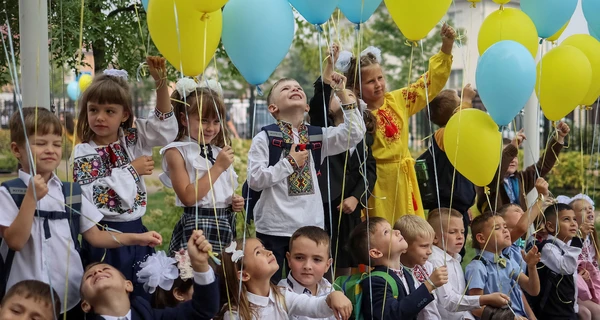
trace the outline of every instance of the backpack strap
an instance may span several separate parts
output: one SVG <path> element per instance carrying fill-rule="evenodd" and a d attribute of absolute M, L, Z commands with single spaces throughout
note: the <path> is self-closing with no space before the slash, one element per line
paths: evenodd
<path fill-rule="evenodd" d="M 397 285 L 396 281 L 389 273 L 381 271 L 373 271 L 369 274 L 372 276 L 383 278 L 391 287 L 392 288 L 392 292 L 394 299 L 397 299 L 399 295 L 398 285 Z"/>
<path fill-rule="evenodd" d="M 310 148 L 313 158 L 314 165 L 315 171 L 318 177 L 320 174 L 320 169 L 322 162 L 321 163 L 322 152 L 323 128 L 318 126 L 314 126 L 308 125 L 308 131 L 310 144 Z"/>
<path fill-rule="evenodd" d="M 62 190 L 65 200 L 65 214 L 67 219 L 68 219 L 72 237 L 75 248 L 79 253 L 80 250 L 80 244 L 78 238 L 80 231 L 80 217 L 82 202 L 82 193 L 81 186 L 77 183 L 63 182 Z"/>

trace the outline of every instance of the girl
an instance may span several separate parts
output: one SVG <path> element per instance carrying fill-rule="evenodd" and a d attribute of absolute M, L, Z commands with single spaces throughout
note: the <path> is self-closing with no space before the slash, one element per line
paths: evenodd
<path fill-rule="evenodd" d="M 376 164 L 371 151 L 371 147 L 373 143 L 373 133 L 375 125 L 372 113 L 364 109 L 363 116 L 367 129 L 366 138 L 348 153 L 345 152 L 328 157 L 329 165 L 325 165 L 326 161 L 321 167 L 321 174 L 318 178 L 324 207 L 325 219 L 325 226 L 332 239 L 333 256 L 335 263 L 335 278 L 344 275 L 350 275 L 351 269 L 359 267 L 345 248 L 350 232 L 361 222 L 361 211 L 365 207 L 376 180 Z M 315 91 L 310 103 L 309 115 L 312 125 L 322 127 L 337 126 L 345 121 L 339 98 L 332 90 L 344 89 L 345 77 L 333 72 L 333 60 L 338 58 L 339 46 L 335 43 L 332 47 L 332 56 L 327 61 L 323 76 L 324 82 L 319 77 L 314 85 Z M 366 175 L 364 171 L 364 159 L 366 154 Z M 328 194 L 328 181 L 330 184 L 331 198 Z M 328 111 L 328 117 L 324 118 L 324 109 Z M 367 180 L 368 191 L 365 188 L 365 176 Z M 345 175 L 345 186 L 341 186 Z M 327 170 L 329 170 L 329 182 L 327 176 Z M 340 218 L 340 206 L 343 213 Z"/>
<path fill-rule="evenodd" d="M 118 231 L 132 233 L 140 233 L 148 231 L 140 219 L 145 213 L 147 200 L 146 187 L 141 176 L 151 174 L 154 167 L 154 163 L 151 156 L 153 147 L 166 145 L 175 138 L 177 131 L 177 123 L 170 106 L 168 90 L 163 80 L 166 73 L 164 58 L 150 57 L 147 60 L 150 72 L 156 83 L 157 91 L 157 106 L 147 119 L 137 119 L 134 128 L 132 100 L 127 81 L 127 72 L 120 70 L 108 70 L 97 76 L 89 87 L 84 92 L 79 105 L 80 111 L 77 127 L 77 138 L 83 142 L 74 148 L 73 173 L 74 180 L 81 185 L 83 195 L 98 207 L 104 217 L 100 224 Z M 139 268 L 139 263 L 147 256 L 155 252 L 149 247 L 133 246 L 107 250 L 94 248 L 83 240 L 81 254 L 84 265 L 101 261 L 112 265 L 123 273 L 126 278 L 134 283 L 134 294 L 149 298 L 142 285 L 136 281 L 135 275 Z"/>
<path fill-rule="evenodd" d="M 137 273 L 138 281 L 144 284 L 144 288 L 152 295 L 151 303 L 153 308 L 159 309 L 172 308 L 183 302 L 191 300 L 194 291 L 193 286 L 194 282 L 193 277 L 193 272 L 189 256 L 186 250 L 183 249 L 175 253 L 174 258 L 168 257 L 164 251 L 160 251 L 150 256 L 141 265 L 141 270 Z"/>
<path fill-rule="evenodd" d="M 222 244 L 229 244 L 235 237 L 235 213 L 243 209 L 244 202 L 243 197 L 233 194 L 237 187 L 237 176 L 232 165 L 234 158 L 233 149 L 225 144 L 225 137 L 228 137 L 221 121 L 225 113 L 225 107 L 221 97 L 210 88 L 199 88 L 193 79 L 181 79 L 177 84 L 177 89 L 172 95 L 173 105 L 180 129 L 174 142 L 168 145 L 159 152 L 163 157 L 162 165 L 164 172 L 160 177 L 165 186 L 173 188 L 176 194 L 176 205 L 184 208 L 184 213 L 174 228 L 168 252 L 175 252 L 187 247 L 187 242 L 194 229 L 202 229 L 216 253 L 222 252 Z"/>
<path fill-rule="evenodd" d="M 234 241 L 225 251 L 222 257 L 223 266 L 220 278 L 222 282 L 221 291 L 225 305 L 218 319 L 227 320 L 257 320 L 261 319 L 278 320 L 287 319 L 291 316 L 302 316 L 314 318 L 326 318 L 334 316 L 338 319 L 348 319 L 352 312 L 352 303 L 339 291 L 335 291 L 324 297 L 316 297 L 303 294 L 298 294 L 284 288 L 276 286 L 269 281 L 279 268 L 278 264 L 272 252 L 265 249 L 262 243 L 257 238 L 247 238 L 243 248 Z"/>
<path fill-rule="evenodd" d="M 451 27 L 444 25 L 441 31 L 443 42 L 441 51 L 430 59 L 429 72 L 408 88 L 404 88 L 386 93 L 386 84 L 381 64 L 380 50 L 370 47 L 361 54 L 360 65 L 354 57 L 348 60 L 349 52 L 338 60 L 338 68 L 344 72 L 348 80 L 348 86 L 365 102 L 376 118 L 377 128 L 374 134 L 373 155 L 377 164 L 377 181 L 374 187 L 373 196 L 369 200 L 369 215 L 386 218 L 392 226 L 400 216 L 406 214 L 414 214 L 424 217 L 415 169 L 415 162 L 408 147 L 409 125 L 409 117 L 423 109 L 444 87 L 450 74 L 452 62 L 451 54 L 455 33 Z"/>

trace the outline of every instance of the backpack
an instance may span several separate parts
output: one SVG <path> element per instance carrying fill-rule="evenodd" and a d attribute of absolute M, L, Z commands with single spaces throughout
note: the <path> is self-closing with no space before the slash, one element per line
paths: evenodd
<path fill-rule="evenodd" d="M 43 226 L 45 239 L 51 238 L 48 220 L 56 220 L 67 219 L 69 223 L 71 234 L 75 248 L 79 253 L 80 245 L 78 238 L 80 230 L 80 226 L 79 215 L 81 211 L 81 188 L 79 184 L 73 183 L 63 182 L 62 190 L 65 200 L 65 212 L 36 210 L 35 217 L 44 218 Z M 7 285 L 15 253 L 15 251 L 9 248 L 4 260 L 0 256 L 0 299 L 2 299 L 7 289 Z M 25 196 L 27 190 L 27 186 L 21 179 L 17 178 L 0 184 L 7 189 L 17 207 L 20 208 Z M 0 238 L 0 246 L 4 240 Z"/>
<path fill-rule="evenodd" d="M 269 160 L 268 167 L 273 166 L 279 162 L 284 149 L 289 150 L 293 144 L 283 142 L 283 135 L 278 125 L 276 124 L 271 124 L 260 129 L 266 133 L 269 141 Z M 309 138 L 309 144 L 298 144 L 296 149 L 301 151 L 306 150 L 311 150 L 315 169 L 318 175 L 320 175 L 321 160 L 322 142 L 323 138 L 322 131 L 322 127 L 307 125 Z M 262 191 L 256 191 L 249 188 L 247 181 L 243 184 L 242 193 L 247 205 L 246 216 L 246 223 L 250 223 L 254 218 L 253 210 L 261 195 Z"/>
<path fill-rule="evenodd" d="M 398 299 L 399 292 L 398 286 L 393 277 L 386 272 L 380 271 L 373 271 L 369 273 L 364 273 L 338 277 L 334 282 L 334 288 L 339 291 L 343 292 L 345 295 L 351 302 L 353 306 L 353 319 L 358 320 L 363 320 L 364 318 L 361 312 L 362 301 L 363 293 L 360 284 L 362 281 L 368 277 L 378 277 L 382 278 L 391 286 L 394 299 Z"/>

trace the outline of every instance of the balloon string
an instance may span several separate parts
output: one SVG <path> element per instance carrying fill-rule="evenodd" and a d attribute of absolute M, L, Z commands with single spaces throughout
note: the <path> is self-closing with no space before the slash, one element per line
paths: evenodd
<path fill-rule="evenodd" d="M 138 4 L 136 3 L 134 3 L 135 15 L 136 13 L 138 28 L 139 32 L 142 42 L 142 47 L 144 51 L 145 56 L 148 56 L 148 51 L 145 45 L 145 41 L 144 36 L 142 30 L 141 21 L 139 15 L 138 8 Z"/>

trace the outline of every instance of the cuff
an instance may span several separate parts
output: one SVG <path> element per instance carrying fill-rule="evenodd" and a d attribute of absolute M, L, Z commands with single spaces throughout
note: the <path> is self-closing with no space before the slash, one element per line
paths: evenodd
<path fill-rule="evenodd" d="M 358 106 L 357 102 L 353 102 L 353 103 L 346 104 L 342 104 L 341 106 L 344 111 L 350 111 L 358 108 Z"/>
<path fill-rule="evenodd" d="M 194 282 L 199 285 L 208 285 L 214 282 L 216 279 L 214 272 L 212 268 L 211 268 L 206 272 L 199 272 L 193 271 Z"/>
<path fill-rule="evenodd" d="M 164 113 L 162 113 L 159 109 L 155 108 L 154 112 L 156 117 L 160 120 L 163 121 L 173 116 L 174 114 L 173 107 L 170 112 Z"/>
<path fill-rule="evenodd" d="M 291 165 L 293 170 L 295 171 L 299 169 L 299 167 L 297 163 L 294 158 L 290 155 L 289 154 L 286 158 L 286 159 L 290 164 Z"/>
<path fill-rule="evenodd" d="M 136 183 L 137 183 L 141 180 L 140 179 L 139 175 L 133 166 L 129 164 L 129 165 L 126 166 L 127 169 L 133 177 Z"/>

